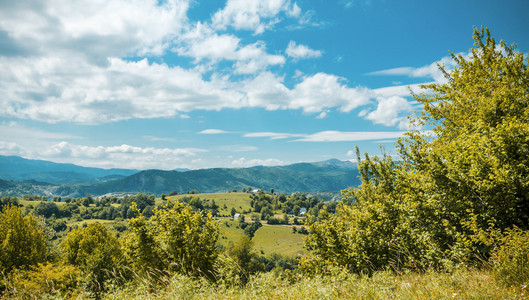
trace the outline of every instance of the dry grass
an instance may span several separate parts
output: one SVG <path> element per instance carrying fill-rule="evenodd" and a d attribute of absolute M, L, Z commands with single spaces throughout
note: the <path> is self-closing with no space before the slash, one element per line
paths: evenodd
<path fill-rule="evenodd" d="M 145 286 L 132 285 L 124 289 L 118 289 L 107 294 L 103 298 L 112 299 L 527 299 L 527 286 L 521 286 L 501 287 L 487 272 L 476 270 L 456 270 L 452 274 L 432 272 L 423 274 L 412 273 L 397 275 L 391 272 L 377 272 L 371 277 L 362 277 L 344 274 L 332 276 L 311 278 L 291 276 L 279 276 L 273 273 L 268 273 L 254 276 L 245 287 L 218 286 L 201 280 L 194 280 L 184 276 L 178 275 L 167 280 L 165 288 L 154 291 Z"/>

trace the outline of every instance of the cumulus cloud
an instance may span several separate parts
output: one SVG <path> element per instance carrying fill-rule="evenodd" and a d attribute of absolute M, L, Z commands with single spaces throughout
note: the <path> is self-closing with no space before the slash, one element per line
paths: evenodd
<path fill-rule="evenodd" d="M 280 160 L 271 158 L 267 159 L 246 159 L 245 157 L 241 157 L 241 158 L 232 161 L 232 166 L 237 167 L 241 167 L 262 166 L 274 166 L 283 165 L 286 163 Z"/>
<path fill-rule="evenodd" d="M 192 161 L 198 161 L 202 153 L 208 152 L 208 150 L 197 148 L 167 148 L 141 147 L 124 144 L 116 146 L 91 146 L 75 144 L 69 142 L 63 141 L 56 143 L 40 143 L 36 146 L 29 144 L 21 144 L 13 142 L 0 141 L 0 155 L 14 155 L 34 158 L 63 163 L 74 163 L 78 165 L 105 168 L 155 169 L 193 168 L 197 166 Z"/>
<path fill-rule="evenodd" d="M 19 145 L 17 143 L 13 142 L 0 141 L 0 155 L 8 155 L 6 156 L 12 155 L 21 156 L 25 156 L 27 155 L 27 151 L 25 151 L 25 149 Z"/>
<path fill-rule="evenodd" d="M 304 45 L 299 45 L 294 42 L 295 41 L 290 41 L 285 52 L 288 56 L 297 59 L 309 58 L 313 58 L 318 57 L 322 55 L 322 52 L 319 50 L 314 50 Z"/>
<path fill-rule="evenodd" d="M 408 96 L 407 87 L 400 86 L 373 90 L 361 86 L 351 87 L 344 78 L 328 73 L 299 74 L 293 78 L 297 83 L 287 88 L 284 76 L 270 71 L 271 66 L 281 66 L 287 62 L 283 55 L 269 53 L 263 40 L 245 43 L 237 35 L 219 32 L 228 27 L 253 31 L 258 34 L 283 18 L 293 18 L 301 22 L 305 15 L 294 1 L 286 0 L 228 0 L 225 7 L 213 14 L 210 22 L 190 23 L 187 16 L 190 0 L 171 0 L 159 2 L 154 0 L 81 1 L 52 0 L 46 1 L 4 2 L 0 10 L 0 38 L 7 45 L 0 54 L 0 95 L 0 116 L 35 120 L 49 123 L 68 122 L 87 124 L 98 124 L 130 119 L 173 117 L 190 118 L 186 113 L 195 110 L 212 110 L 249 108 L 263 108 L 269 110 L 301 110 L 318 118 L 324 118 L 332 108 L 346 113 L 377 100 L 378 106 L 375 111 L 366 111 L 365 117 L 390 127 L 400 122 L 380 121 L 385 113 L 394 119 L 409 111 L 382 99 Z M 144 56 L 159 56 L 170 50 L 181 56 L 191 57 L 194 61 L 190 68 L 168 65 L 155 59 L 140 58 Z M 284 55 L 297 59 L 321 56 L 321 52 L 291 41 Z M 400 73 L 409 76 L 436 76 L 431 65 L 420 68 L 404 68 L 371 73 L 377 75 Z M 228 67 L 213 68 L 222 62 L 228 62 Z"/>
<path fill-rule="evenodd" d="M 372 121 L 376 124 L 381 124 L 387 126 L 396 126 L 401 129 L 409 129 L 410 124 L 407 119 L 407 115 L 413 112 L 413 108 L 409 102 L 405 99 L 401 97 L 397 96 L 387 97 L 389 98 L 381 97 L 377 98 L 378 103 L 376 109 L 366 114 L 365 112 L 362 114 L 365 114 L 365 118 Z"/>
<path fill-rule="evenodd" d="M 47 122 L 69 121 L 79 123 L 102 123 L 134 118 L 172 117 L 180 113 L 200 109 L 241 108 L 243 95 L 234 90 L 223 89 L 214 82 L 202 80 L 201 74 L 192 70 L 186 70 L 179 67 L 170 67 L 164 64 L 150 63 L 145 59 L 135 62 L 126 61 L 116 58 L 109 59 L 109 65 L 104 67 L 87 64 L 86 62 L 72 62 L 65 58 L 27 58 L 16 60 L 0 57 L 0 66 L 4 66 L 5 76 L 0 79 L 0 90 L 4 96 L 0 101 L 3 105 L 0 109 L 0 115 L 32 119 Z"/>
<path fill-rule="evenodd" d="M 145 59 L 138 61 L 127 61 L 116 58 L 109 59 L 109 65 L 104 67 L 87 64 L 83 62 L 71 62 L 63 58 L 40 57 L 13 60 L 0 56 L 0 64 L 3 68 L 4 76 L 0 80 L 0 89 L 2 93 L 0 115 L 37 120 L 45 122 L 58 122 L 62 121 L 91 124 L 103 123 L 135 118 L 147 118 L 170 117 L 194 110 L 218 110 L 226 108 L 259 107 L 270 110 L 285 109 L 301 109 L 307 113 L 319 113 L 330 108 L 337 108 L 343 112 L 348 112 L 355 108 L 368 103 L 373 94 L 369 89 L 361 87 L 353 88 L 347 86 L 340 77 L 323 73 L 307 76 L 291 90 L 282 83 L 283 79 L 269 72 L 263 72 L 253 78 L 233 83 L 226 78 L 214 77 L 209 81 L 203 80 L 199 72 L 178 67 L 170 67 L 165 64 L 150 63 Z M 73 72 L 74 76 L 63 76 Z"/>
<path fill-rule="evenodd" d="M 247 30 L 254 31 L 255 34 L 260 34 L 280 21 L 280 14 L 289 17 L 295 18 L 300 16 L 301 11 L 298 5 L 288 0 L 228 0 L 225 7 L 216 12 L 212 18 L 212 26 L 219 30 L 224 30 L 229 26 L 239 30 Z"/>
<path fill-rule="evenodd" d="M 302 109 L 308 113 L 316 113 L 326 109 L 336 107 L 343 112 L 348 112 L 362 105 L 368 104 L 373 95 L 372 91 L 363 87 L 350 88 L 344 83 L 344 79 L 337 76 L 324 73 L 318 73 L 314 75 L 305 77 L 302 82 L 296 85 L 292 91 L 292 100 L 289 104 L 289 108 L 294 109 Z"/>
<path fill-rule="evenodd" d="M 59 142 L 42 151 L 41 157 L 63 162 L 75 162 L 82 165 L 108 168 L 115 167 L 141 169 L 148 169 L 152 168 L 163 169 L 172 169 L 191 165 L 187 162 L 201 152 L 207 152 L 207 150 L 195 148 L 166 148 L 140 147 L 124 144 L 117 146 L 89 146 L 72 144 L 67 142 Z"/>
<path fill-rule="evenodd" d="M 187 21 L 187 12 L 189 5 L 189 0 L 169 0 L 162 3 L 152 0 L 133 0 L 129 1 L 123 0 L 112 1 L 94 0 L 82 0 L 73 2 L 67 0 L 31 1 L 4 3 L 0 12 L 0 28 L 7 32 L 13 41 L 30 52 L 42 53 L 71 51 L 80 52 L 93 61 L 100 61 L 111 56 L 117 57 L 132 54 L 161 54 L 168 45 L 168 41 L 174 37 L 180 32 Z"/>
<path fill-rule="evenodd" d="M 265 70 L 270 66 L 284 64 L 285 60 L 284 56 L 278 55 L 268 54 L 266 50 L 266 44 L 262 41 L 258 41 L 247 45 L 243 45 L 240 39 L 232 34 L 219 34 L 207 25 L 199 22 L 189 31 L 179 37 L 179 44 L 172 50 L 183 56 L 193 57 L 196 63 L 206 60 L 213 64 L 226 60 L 235 62 L 235 73 L 242 74 L 251 74 L 261 70 Z"/>

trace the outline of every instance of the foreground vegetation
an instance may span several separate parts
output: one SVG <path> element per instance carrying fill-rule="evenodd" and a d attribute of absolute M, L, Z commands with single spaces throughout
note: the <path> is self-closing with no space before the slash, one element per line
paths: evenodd
<path fill-rule="evenodd" d="M 501 41 L 498 46 L 487 29 L 476 30 L 474 36 L 476 46 L 469 57 L 452 55 L 458 66 L 453 70 L 441 69 L 446 77 L 446 83 L 424 86 L 429 90 L 414 97 L 425 109 L 414 121 L 420 125 L 430 127 L 431 131 L 413 130 L 397 143 L 401 161 L 395 163 L 391 156 L 384 154 L 380 157 L 358 156 L 362 185 L 358 188 L 344 190 L 341 204 L 322 202 L 303 195 L 276 195 L 262 191 L 249 195 L 249 203 L 237 205 L 232 198 L 219 206 L 220 200 L 175 195 L 165 196 L 158 200 L 142 195 L 121 199 L 118 211 L 113 203 L 91 211 L 89 197 L 78 201 L 85 207 L 72 215 L 108 216 L 120 212 L 123 219 L 127 218 L 128 230 L 122 230 L 119 237 L 98 221 L 74 229 L 52 243 L 53 229 L 33 214 L 24 215 L 17 205 L 3 205 L 0 217 L 0 269 L 4 275 L 0 284 L 2 295 L 8 297 L 23 297 L 172 298 L 236 298 L 245 299 L 268 298 L 295 299 L 372 298 L 469 298 L 526 299 L 529 280 L 529 71 L 523 55 Z M 254 247 L 255 241 L 270 245 L 269 236 L 281 237 L 285 228 L 291 230 L 291 235 L 308 234 L 305 243 L 308 253 L 298 258 L 266 253 L 263 245 L 260 256 Z M 40 214 L 52 209 L 56 218 L 65 211 L 45 203 L 33 209 Z M 223 238 L 237 238 L 236 242 L 222 242 Z M 309 227 L 297 230 L 294 226 L 301 223 Z M 2 198 L 3 202 L 16 202 L 18 199 Z M 278 244 L 265 250 L 281 249 Z M 64 228 L 55 221 L 53 228 Z"/>

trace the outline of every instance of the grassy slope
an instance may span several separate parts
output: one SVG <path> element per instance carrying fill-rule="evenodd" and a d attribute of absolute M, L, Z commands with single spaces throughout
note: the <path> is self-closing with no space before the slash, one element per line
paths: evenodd
<path fill-rule="evenodd" d="M 273 253 L 277 253 L 289 256 L 297 256 L 305 253 L 304 246 L 304 241 L 305 235 L 297 234 L 292 234 L 292 226 L 276 225 L 270 225 L 264 224 L 255 234 L 253 239 L 254 243 L 254 247 L 256 250 L 264 252 L 265 255 Z"/>
<path fill-rule="evenodd" d="M 413 273 L 397 275 L 391 272 L 377 272 L 371 277 L 362 277 L 347 275 L 337 275 L 312 278 L 297 276 L 293 276 L 290 281 L 270 273 L 254 276 L 245 287 L 232 287 L 220 286 L 197 280 L 193 280 L 180 275 L 167 279 L 167 287 L 155 290 L 150 289 L 145 282 L 125 288 L 119 288 L 104 295 L 103 299 L 527 299 L 528 286 L 507 287 L 503 286 L 493 279 L 487 271 L 468 269 L 460 269 L 451 274 L 434 272 L 423 274 Z"/>
<path fill-rule="evenodd" d="M 187 196 L 198 197 L 202 200 L 214 200 L 219 207 L 219 217 L 216 218 L 220 225 L 220 237 L 219 242 L 226 247 L 234 244 L 244 235 L 244 231 L 238 227 L 239 222 L 234 220 L 229 216 L 233 207 L 239 212 L 251 210 L 250 201 L 250 194 L 246 193 L 208 193 L 206 194 L 180 195 L 167 197 L 170 200 L 177 200 Z M 267 225 L 266 221 L 262 221 L 264 226 L 257 230 L 253 239 L 254 243 L 254 249 L 259 253 L 263 252 L 265 255 L 273 253 L 290 256 L 306 253 L 303 248 L 304 244 L 304 235 L 296 234 L 292 234 L 292 226 L 278 225 Z M 107 229 L 116 233 L 113 225 L 120 224 L 129 224 L 126 220 L 119 221 L 95 219 L 79 220 L 65 218 L 67 225 L 71 227 L 81 227 L 84 223 L 88 224 L 96 222 L 99 222 L 105 225 Z M 40 202 L 36 201 L 27 201 L 21 200 L 20 204 L 26 207 L 30 205 L 36 206 Z M 246 222 L 251 222 L 251 215 L 249 212 L 245 217 Z M 156 206 L 164 202 L 160 199 L 156 199 Z M 55 202 L 59 207 L 66 204 L 63 202 Z M 80 210 L 85 210 L 85 207 L 80 206 Z M 282 214 L 278 214 L 278 218 L 282 218 Z M 295 226 L 299 229 L 301 226 Z M 96 205 L 91 204 L 92 207 Z"/>
<path fill-rule="evenodd" d="M 292 226 L 280 225 L 267 225 L 266 221 L 262 221 L 264 226 L 257 230 L 253 239 L 255 250 L 260 253 L 268 254 L 275 253 L 288 256 L 292 256 L 305 253 L 304 246 L 304 235 L 296 234 L 292 233 Z M 219 207 L 219 215 L 229 215 L 233 207 L 239 212 L 243 210 L 247 211 L 251 208 L 250 203 L 250 194 L 246 193 L 204 193 L 206 194 L 186 195 L 179 195 L 167 197 L 171 200 L 180 199 L 186 196 L 196 196 L 202 199 L 214 200 Z M 243 230 L 238 228 L 238 221 L 234 221 L 229 217 L 218 217 L 220 224 L 220 232 L 221 234 L 220 243 L 226 246 L 237 242 L 244 234 Z M 245 214 L 245 218 L 246 222 L 251 222 L 251 214 Z M 301 226 L 295 226 L 299 229 Z"/>

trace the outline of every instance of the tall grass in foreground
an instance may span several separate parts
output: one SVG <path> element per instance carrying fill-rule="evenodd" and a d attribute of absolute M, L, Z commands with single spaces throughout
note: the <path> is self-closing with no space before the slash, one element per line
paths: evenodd
<path fill-rule="evenodd" d="M 527 285 L 507 286 L 499 284 L 490 273 L 478 270 L 462 269 L 450 273 L 428 272 L 423 274 L 409 273 L 398 275 L 392 272 L 376 272 L 372 277 L 343 274 L 339 275 L 313 278 L 277 275 L 272 272 L 253 276 L 245 287 L 237 287 L 212 284 L 204 280 L 195 280 L 185 276 L 179 275 L 166 279 L 164 287 L 155 289 L 146 282 L 138 282 L 125 286 L 121 286 L 102 295 L 104 299 L 454 299 L 529 299 Z"/>

